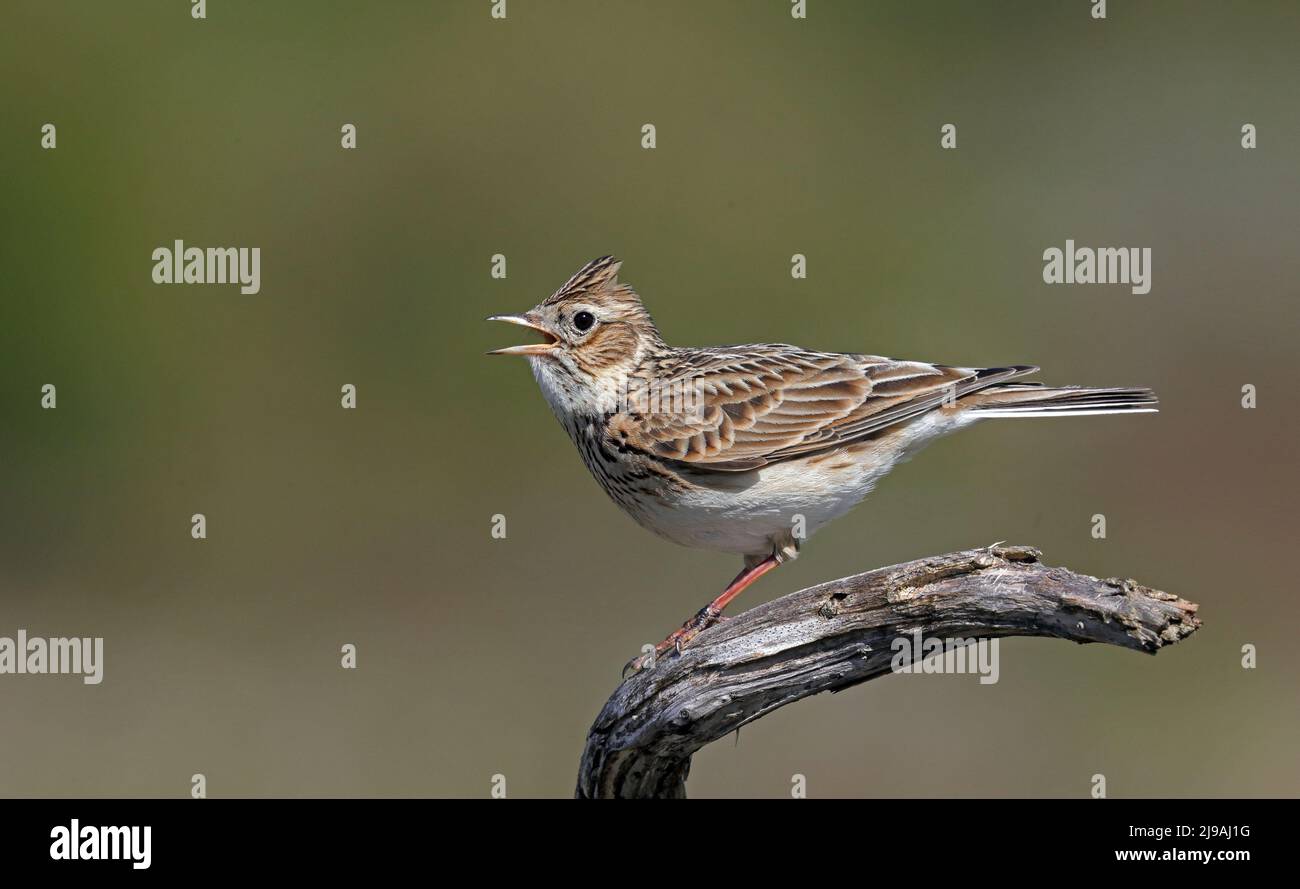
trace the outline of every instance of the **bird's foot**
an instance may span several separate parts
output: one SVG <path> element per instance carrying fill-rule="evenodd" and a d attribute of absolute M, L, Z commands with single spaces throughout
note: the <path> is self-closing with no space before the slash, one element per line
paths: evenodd
<path fill-rule="evenodd" d="M 680 654 L 684 647 L 702 631 L 716 624 L 730 619 L 719 612 L 711 606 L 706 606 L 679 628 L 654 647 L 653 651 L 648 651 L 628 662 L 623 669 L 623 677 L 626 678 L 649 667 L 653 667 L 660 657 L 670 651 Z"/>

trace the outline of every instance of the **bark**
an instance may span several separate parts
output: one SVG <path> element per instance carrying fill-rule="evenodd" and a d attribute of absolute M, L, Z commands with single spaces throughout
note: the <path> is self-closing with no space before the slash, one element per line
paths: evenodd
<path fill-rule="evenodd" d="M 1200 625 L 1195 604 L 1128 580 L 1104 580 L 1041 564 L 1039 551 L 1027 546 L 996 545 L 989 548 L 950 553 L 830 581 L 766 603 L 701 633 L 681 652 L 661 657 L 658 663 L 625 680 L 609 699 L 591 728 L 581 762 L 576 794 L 580 798 L 683 798 L 692 755 L 703 746 L 780 707 L 821 692 L 840 690 L 891 672 L 898 637 L 979 638 L 1041 636 L 1118 645 L 1151 654 L 1192 634 Z"/>

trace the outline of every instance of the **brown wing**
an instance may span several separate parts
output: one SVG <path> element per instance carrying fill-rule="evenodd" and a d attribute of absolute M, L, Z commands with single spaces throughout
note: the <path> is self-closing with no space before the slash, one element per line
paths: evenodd
<path fill-rule="evenodd" d="M 610 418 L 608 432 L 624 443 L 663 458 L 693 464 L 703 469 L 741 471 L 856 440 L 941 406 L 947 400 L 1037 370 L 1026 367 L 971 369 L 861 355 L 813 352 L 786 345 L 766 344 L 719 349 L 678 351 L 649 373 L 660 399 L 630 398 L 629 409 Z"/>

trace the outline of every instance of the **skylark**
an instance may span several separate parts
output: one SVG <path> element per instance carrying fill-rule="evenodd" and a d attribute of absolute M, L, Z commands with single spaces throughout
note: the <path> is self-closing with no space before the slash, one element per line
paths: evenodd
<path fill-rule="evenodd" d="M 1030 366 L 966 368 L 864 355 L 812 351 L 785 344 L 758 344 L 705 348 L 667 346 L 634 289 L 616 280 L 621 262 L 607 255 L 588 263 L 546 300 L 522 315 L 497 315 L 489 319 L 533 328 L 544 342 L 498 349 L 488 354 L 526 355 L 544 395 L 601 487 L 639 524 L 676 544 L 742 555 L 744 567 L 720 595 L 629 668 L 640 669 L 668 650 L 681 647 L 717 620 L 728 603 L 763 574 L 795 556 L 807 537 L 860 502 L 892 467 L 931 440 L 985 418 L 1065 416 L 1156 411 L 1157 399 L 1149 388 L 1046 387 L 1020 380 L 1038 369 Z"/>

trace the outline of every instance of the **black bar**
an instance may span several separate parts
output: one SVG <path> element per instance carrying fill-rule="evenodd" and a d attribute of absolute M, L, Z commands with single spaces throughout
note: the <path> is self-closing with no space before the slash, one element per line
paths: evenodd
<path fill-rule="evenodd" d="M 865 862 L 943 867 L 1010 864 L 1085 873 L 1099 866 L 1171 873 L 1196 865 L 1217 878 L 1254 864 L 1284 865 L 1293 854 L 1287 845 L 1298 810 L 1292 800 L 851 800 L 832 806 L 750 803 L 744 812 L 693 814 L 684 809 L 595 814 L 578 805 L 542 813 L 535 805 L 486 800 L 11 800 L 0 805 L 4 867 L 39 870 L 49 875 L 159 874 L 190 877 L 291 870 L 299 875 L 383 874 L 417 866 L 442 868 L 452 859 L 473 859 L 488 868 L 540 852 L 588 864 L 592 848 L 634 855 L 627 842 L 636 834 L 666 855 L 716 856 L 719 864 L 764 837 L 807 837 L 821 833 L 826 844 L 851 843 Z M 117 860 L 53 859 L 61 830 L 71 830 L 74 818 L 85 843 L 87 828 L 149 826 L 149 867 L 134 868 L 129 851 Z M 803 829 L 785 832 L 784 821 Z M 821 825 L 809 835 L 808 824 Z"/>

